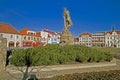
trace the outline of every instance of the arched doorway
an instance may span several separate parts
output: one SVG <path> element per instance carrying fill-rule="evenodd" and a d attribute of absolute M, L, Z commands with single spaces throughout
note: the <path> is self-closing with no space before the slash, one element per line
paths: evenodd
<path fill-rule="evenodd" d="M 21 43 L 17 42 L 16 43 L 16 47 L 20 47 L 19 44 Z"/>
<path fill-rule="evenodd" d="M 9 47 L 14 47 L 14 42 L 12 41 L 9 42 Z"/>

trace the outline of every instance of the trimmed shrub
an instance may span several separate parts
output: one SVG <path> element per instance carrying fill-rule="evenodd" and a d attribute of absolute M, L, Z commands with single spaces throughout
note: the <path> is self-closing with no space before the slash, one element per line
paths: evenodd
<path fill-rule="evenodd" d="M 60 64 L 64 64 L 68 62 L 97 62 L 106 61 L 110 61 L 114 58 L 113 57 L 109 52 L 102 51 L 98 51 L 100 50 L 95 49 L 80 45 L 67 45 L 63 46 L 57 45 L 49 45 L 45 46 L 42 46 L 34 48 L 25 49 L 21 49 L 12 51 L 12 58 L 10 60 L 11 63 L 17 66 L 32 65 L 30 66 L 46 65 Z"/>
<path fill-rule="evenodd" d="M 27 61 L 26 63 L 26 56 L 25 58 L 26 53 L 25 55 L 26 51 L 27 50 L 19 49 L 21 50 L 16 50 L 12 51 L 12 58 L 10 58 L 10 63 L 16 65 L 17 66 L 21 66 L 26 65 Z"/>
<path fill-rule="evenodd" d="M 111 54 L 107 54 L 106 52 L 105 56 L 106 56 L 105 60 L 110 62 L 113 58 L 113 55 Z"/>
<path fill-rule="evenodd" d="M 81 52 L 80 51 L 77 55 L 76 53 L 76 61 L 79 62 L 87 62 L 88 58 L 86 55 Z"/>

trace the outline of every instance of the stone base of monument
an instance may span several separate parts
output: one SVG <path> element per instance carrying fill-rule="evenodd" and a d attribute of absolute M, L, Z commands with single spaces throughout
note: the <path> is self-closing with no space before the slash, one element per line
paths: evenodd
<path fill-rule="evenodd" d="M 66 45 L 73 45 L 74 43 L 74 38 L 72 34 L 71 34 L 69 30 L 66 30 L 64 29 L 61 36 L 61 42 L 60 40 L 61 43 L 59 44 Z"/>

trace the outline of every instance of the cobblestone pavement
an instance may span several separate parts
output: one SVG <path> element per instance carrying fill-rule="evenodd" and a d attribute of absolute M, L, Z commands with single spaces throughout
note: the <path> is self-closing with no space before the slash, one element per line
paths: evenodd
<path fill-rule="evenodd" d="M 70 64 L 72 65 L 68 64 L 66 65 L 62 65 L 46 66 L 40 66 L 28 68 L 30 69 L 28 71 L 30 75 L 34 75 L 38 78 L 48 77 L 52 77 L 58 75 L 70 74 L 75 73 L 91 72 L 96 71 L 103 71 L 116 70 L 120 70 L 120 60 L 114 60 L 113 62 L 107 63 L 109 62 L 105 63 L 107 62 L 103 63 L 93 63 L 77 64 Z M 0 80 L 22 80 L 22 78 L 24 73 L 22 73 L 22 71 L 24 72 L 26 68 L 27 67 L 17 68 L 13 66 L 9 66 L 5 69 L 7 70 L 3 72 L 0 72 Z"/>

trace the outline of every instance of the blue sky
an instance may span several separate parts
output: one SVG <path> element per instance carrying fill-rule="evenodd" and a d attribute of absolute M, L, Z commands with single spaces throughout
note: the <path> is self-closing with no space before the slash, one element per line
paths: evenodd
<path fill-rule="evenodd" d="M 63 21 L 63 8 L 65 7 L 70 11 L 70 15 L 73 23 L 73 25 L 70 29 L 70 30 L 74 36 L 78 36 L 80 33 L 84 32 L 88 32 L 92 33 L 97 32 L 108 31 L 112 29 L 110 28 L 114 25 L 116 29 L 120 30 L 120 0 L 0 0 L 0 22 L 11 24 L 15 29 L 20 30 L 27 27 L 31 29 L 32 30 L 39 31 L 42 29 L 49 29 L 55 31 L 61 32 L 62 31 L 64 26 Z"/>

